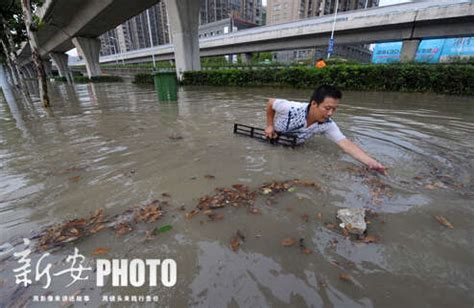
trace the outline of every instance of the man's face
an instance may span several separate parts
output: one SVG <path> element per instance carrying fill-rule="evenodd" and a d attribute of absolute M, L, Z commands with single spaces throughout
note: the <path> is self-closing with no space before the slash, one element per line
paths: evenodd
<path fill-rule="evenodd" d="M 323 102 L 318 105 L 317 106 L 315 102 L 313 102 L 315 109 L 315 113 L 317 121 L 321 123 L 324 122 L 333 115 L 336 111 L 338 107 L 339 103 L 339 99 L 335 99 L 330 97 L 326 97 L 323 101 Z"/>

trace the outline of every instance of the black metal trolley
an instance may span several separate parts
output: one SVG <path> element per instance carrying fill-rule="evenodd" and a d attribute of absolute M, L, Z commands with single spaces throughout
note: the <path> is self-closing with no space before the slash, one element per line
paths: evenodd
<path fill-rule="evenodd" d="M 297 140 L 297 136 L 291 135 L 278 134 L 278 138 L 270 139 L 265 136 L 264 129 L 259 128 L 241 124 L 235 123 L 233 132 L 236 134 L 245 136 L 257 139 L 257 140 L 265 142 L 276 145 L 280 145 L 287 146 L 293 148 L 298 145 Z"/>

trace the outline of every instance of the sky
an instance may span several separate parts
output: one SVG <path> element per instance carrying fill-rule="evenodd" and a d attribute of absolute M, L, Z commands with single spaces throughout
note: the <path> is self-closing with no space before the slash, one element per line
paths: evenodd
<path fill-rule="evenodd" d="M 411 0 L 380 0 L 379 6 L 383 6 L 390 5 L 394 4 L 407 2 L 411 2 Z M 78 56 L 77 51 L 75 48 L 67 52 L 70 56 Z M 267 0 L 262 0 L 262 3 L 265 7 L 267 4 Z"/>

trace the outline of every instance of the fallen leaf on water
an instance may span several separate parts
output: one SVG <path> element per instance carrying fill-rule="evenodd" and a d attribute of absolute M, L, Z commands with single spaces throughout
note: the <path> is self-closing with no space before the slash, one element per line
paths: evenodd
<path fill-rule="evenodd" d="M 260 209 L 259 209 L 255 207 L 250 207 L 249 210 L 250 213 L 255 214 L 259 214 L 261 213 Z"/>
<path fill-rule="evenodd" d="M 196 209 L 193 210 L 185 214 L 186 218 L 189 219 L 190 219 L 197 215 L 200 211 Z"/>
<path fill-rule="evenodd" d="M 75 236 L 78 236 L 80 234 L 79 230 L 75 228 L 71 228 L 70 230 L 69 228 L 69 233 L 70 233 Z"/>
<path fill-rule="evenodd" d="M 230 244 L 231 247 L 234 252 L 237 251 L 240 246 L 240 242 L 238 237 L 237 236 L 233 236 L 231 239 Z"/>
<path fill-rule="evenodd" d="M 116 233 L 119 235 L 124 235 L 132 231 L 134 229 L 127 223 L 120 223 L 116 228 Z"/>
<path fill-rule="evenodd" d="M 158 234 L 167 232 L 171 230 L 172 230 L 173 227 L 170 225 L 166 225 L 164 226 L 163 226 L 159 228 L 154 228 L 152 232 L 152 235 L 158 235 Z"/>
<path fill-rule="evenodd" d="M 296 242 L 297 241 L 293 238 L 291 237 L 287 237 L 289 238 L 286 238 L 282 240 L 281 241 L 281 245 L 286 247 L 293 246 Z"/>
<path fill-rule="evenodd" d="M 245 240 L 245 236 L 238 230 L 237 230 L 230 240 L 230 245 L 232 249 L 234 252 L 238 250 L 242 242 L 243 243 Z"/>
<path fill-rule="evenodd" d="M 222 213 L 210 213 L 212 214 L 207 215 L 210 220 L 214 221 L 218 220 L 222 220 L 224 218 L 224 214 Z"/>
<path fill-rule="evenodd" d="M 369 235 L 365 236 L 362 240 L 364 243 L 373 243 L 377 242 L 377 237 L 376 239 L 375 235 Z"/>
<path fill-rule="evenodd" d="M 104 220 L 104 209 L 100 208 L 93 213 L 92 214 L 89 220 L 89 225 L 94 224 L 98 222 L 103 222 Z"/>
<path fill-rule="evenodd" d="M 161 208 L 159 200 L 155 200 L 150 203 L 143 207 L 142 207 L 135 211 L 134 216 L 135 223 L 136 222 L 144 222 L 149 223 L 157 221 L 160 218 L 164 215 L 164 213 Z"/>
<path fill-rule="evenodd" d="M 455 227 L 443 216 L 439 215 L 435 215 L 434 217 L 438 222 L 439 223 L 445 226 L 450 229 L 452 229 Z"/>
<path fill-rule="evenodd" d="M 73 182 L 78 182 L 80 180 L 81 176 L 77 175 L 79 176 L 74 176 L 69 178 L 70 181 Z"/>
<path fill-rule="evenodd" d="M 98 224 L 100 225 L 95 225 L 94 227 L 90 228 L 89 232 L 93 234 L 94 234 L 100 231 L 106 227 L 102 224 Z"/>
<path fill-rule="evenodd" d="M 215 176 L 211 175 L 207 174 L 209 175 L 204 175 L 204 178 L 209 179 L 215 179 Z"/>
<path fill-rule="evenodd" d="M 300 248 L 303 253 L 306 254 L 311 254 L 312 252 L 312 250 L 306 247 L 305 243 L 304 242 L 304 238 L 300 238 L 299 243 Z"/>
<path fill-rule="evenodd" d="M 242 184 L 236 184 L 232 185 L 233 188 L 239 191 L 246 192 L 248 191 L 248 188 Z"/>
<path fill-rule="evenodd" d="M 424 186 L 427 189 L 432 190 L 444 188 L 448 188 L 443 183 L 439 182 L 435 182 L 435 183 L 428 184 Z"/>
<path fill-rule="evenodd" d="M 352 280 L 351 276 L 346 273 L 342 273 L 339 275 L 339 279 L 343 281 L 351 282 Z"/>
<path fill-rule="evenodd" d="M 108 248 L 99 248 L 95 249 L 92 253 L 92 256 L 102 255 L 106 254 L 111 250 Z"/>
<path fill-rule="evenodd" d="M 296 190 L 296 188 L 294 187 L 290 187 L 288 190 L 288 192 L 295 192 Z"/>

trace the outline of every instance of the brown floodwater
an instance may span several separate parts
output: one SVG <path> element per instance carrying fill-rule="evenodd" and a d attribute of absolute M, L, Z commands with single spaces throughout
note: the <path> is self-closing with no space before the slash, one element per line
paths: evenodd
<path fill-rule="evenodd" d="M 474 304 L 474 203 L 474 137 L 474 98 L 413 93 L 345 92 L 342 103 L 334 117 L 344 134 L 389 168 L 388 177 L 364 172 L 357 163 L 330 141 L 319 135 L 297 149 L 275 146 L 232 134 L 235 122 L 264 127 L 266 99 L 276 97 L 306 102 L 312 91 L 305 89 L 198 87 L 180 87 L 177 102 L 159 102 L 153 88 L 129 83 L 84 84 L 68 85 L 53 82 L 50 88 L 52 109 L 46 112 L 37 100 L 29 102 L 5 90 L 0 102 L 0 306 L 50 307 L 61 304 L 34 302 L 33 295 L 89 295 L 88 306 L 109 306 L 102 296 L 150 295 L 159 297 L 156 303 L 118 303 L 113 306 L 208 307 L 470 307 Z M 84 264 L 94 268 L 96 259 L 174 259 L 178 265 L 176 286 L 113 287 L 110 278 L 104 287 L 96 287 L 95 272 L 88 272 L 89 278 L 66 287 L 72 278 L 67 275 L 53 277 L 49 288 L 44 290 L 45 277 L 26 288 L 16 284 L 13 269 L 20 267 L 12 252 L 25 250 L 20 239 L 33 236 L 52 224 L 83 217 L 102 207 L 108 216 L 119 214 L 134 206 L 147 204 L 156 199 L 168 202 L 164 217 L 151 224 L 139 223 L 131 233 L 120 236 L 107 229 L 50 252 L 51 272 L 64 270 L 66 256 L 72 254 L 75 246 L 86 258 Z M 264 183 L 296 179 L 315 182 L 324 188 L 324 192 L 303 186 L 277 194 L 268 202 L 265 194 L 255 200 L 260 213 L 254 215 L 245 208 L 226 207 L 215 211 L 224 214 L 223 219 L 212 221 L 202 213 L 188 220 L 184 214 L 195 208 L 202 196 L 214 194 L 214 188 L 241 184 L 255 190 Z M 375 236 L 376 242 L 365 243 L 343 235 L 334 225 L 337 209 L 363 207 L 377 214 L 369 220 L 368 234 Z M 145 231 L 170 224 L 173 229 L 145 242 Z M 302 240 L 312 253 L 303 253 L 297 243 L 290 247 L 282 247 L 281 240 L 289 237 Z M 230 242 L 237 230 L 246 237 L 237 250 L 233 252 Z M 451 229 L 437 222 L 435 215 L 442 215 L 453 225 Z M 106 255 L 91 256 L 97 248 L 111 249 Z M 32 253 L 33 266 L 42 254 Z"/>

